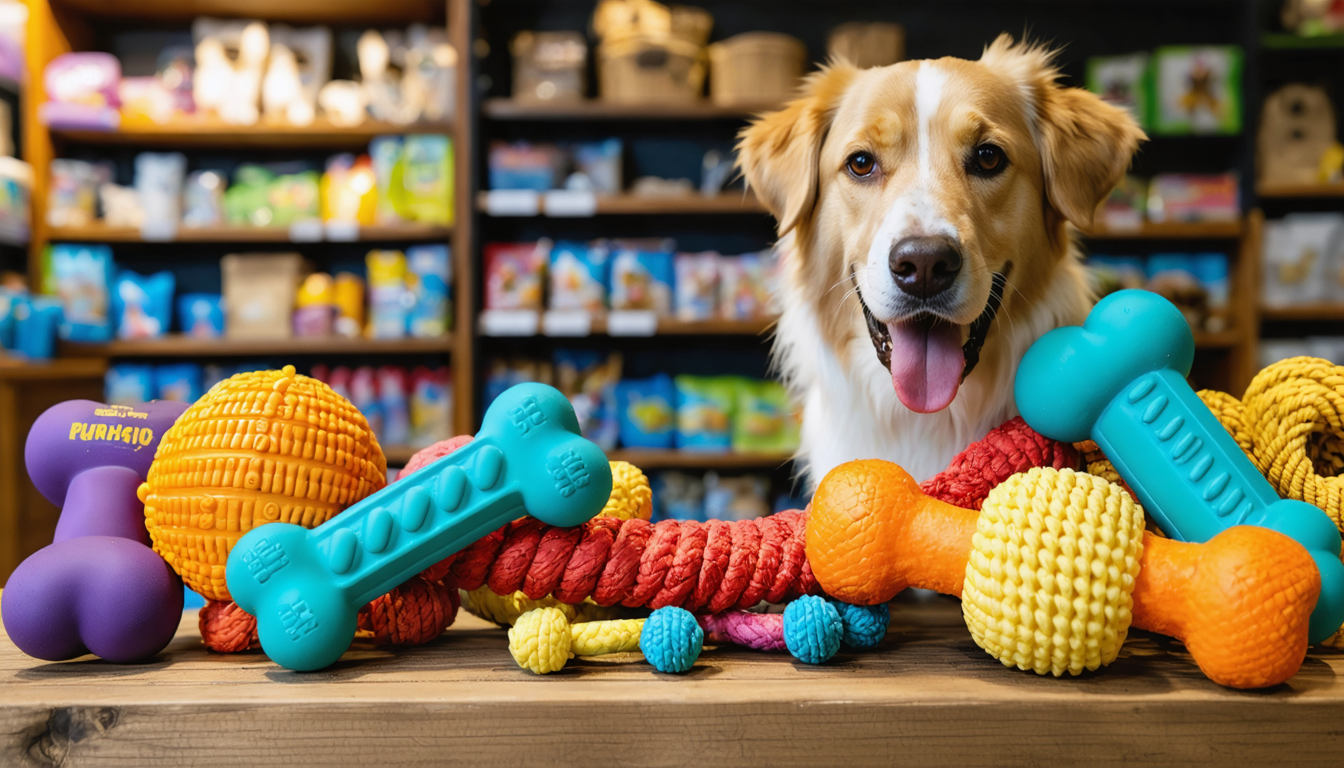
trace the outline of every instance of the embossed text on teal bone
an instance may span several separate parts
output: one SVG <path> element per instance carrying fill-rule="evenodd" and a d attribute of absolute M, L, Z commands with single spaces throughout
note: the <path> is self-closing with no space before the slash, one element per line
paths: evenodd
<path fill-rule="evenodd" d="M 485 414 L 481 430 L 470 444 L 368 497 L 313 530 L 286 523 L 269 523 L 247 532 L 232 548 L 225 571 L 230 594 L 240 607 L 257 618 L 261 647 L 274 662 L 294 670 L 316 670 L 328 666 L 342 655 L 354 637 L 358 609 L 428 567 L 511 521 L 528 514 L 556 527 L 579 525 L 600 512 L 611 494 L 612 476 L 606 457 L 597 446 L 581 437 L 578 423 L 568 399 L 549 386 L 531 383 L 517 385 L 499 396 Z"/>
<path fill-rule="evenodd" d="M 1309 641 L 1320 642 L 1344 625 L 1344 568 L 1339 531 L 1323 510 L 1301 501 L 1282 500 L 1186 382 L 1194 358 L 1194 338 L 1179 309 L 1155 293 L 1126 289 L 1112 294 L 1097 304 L 1082 327 L 1059 328 L 1046 334 L 1029 349 L 1018 369 L 1014 392 L 1020 413 L 1029 426 L 1047 437 L 1065 442 L 1095 441 L 1165 533 L 1180 541 L 1204 542 L 1234 524 L 1257 525 L 1281 532 L 1302 544 L 1315 559 L 1321 576 L 1321 592 L 1311 619 Z"/>

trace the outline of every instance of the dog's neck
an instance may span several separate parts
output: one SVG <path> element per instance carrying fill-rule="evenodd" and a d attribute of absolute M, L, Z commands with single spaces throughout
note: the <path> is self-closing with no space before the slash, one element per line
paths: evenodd
<path fill-rule="evenodd" d="M 865 329 L 857 300 L 849 296 L 840 306 L 843 314 L 852 302 L 854 317 L 839 318 L 847 330 L 841 335 L 834 334 L 836 317 L 823 318 L 820 313 L 834 310 L 834 301 L 815 302 L 815 288 L 787 278 L 782 281 L 782 313 L 775 336 L 774 357 L 776 366 L 804 408 L 803 432 L 797 467 L 811 490 L 831 468 L 852 459 L 881 458 L 896 462 L 921 481 L 943 469 L 958 452 L 1016 413 L 1012 387 L 1019 360 L 1035 340 L 1052 328 L 1081 322 L 1089 309 L 1089 294 L 1081 266 L 1071 246 L 1033 296 L 1012 292 L 992 326 L 978 366 L 963 383 L 952 405 L 937 413 L 921 414 L 908 410 L 895 395 L 890 372 L 879 363 Z M 793 243 L 788 236 L 779 243 L 786 260 Z"/>

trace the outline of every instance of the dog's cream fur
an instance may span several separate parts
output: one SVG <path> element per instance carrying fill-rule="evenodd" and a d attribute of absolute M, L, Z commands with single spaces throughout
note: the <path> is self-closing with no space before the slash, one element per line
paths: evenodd
<path fill-rule="evenodd" d="M 976 63 L 955 59 L 904 63 L 861 71 L 839 61 L 809 78 L 801 96 L 780 111 L 763 116 L 743 132 L 738 157 L 749 184 L 778 218 L 784 273 L 781 317 L 775 336 L 776 363 L 803 407 L 803 438 L 798 457 L 812 487 L 835 465 L 861 457 L 896 461 L 921 481 L 942 469 L 958 451 L 1016 413 L 1012 386 L 1018 362 L 1034 340 L 1053 327 L 1082 322 L 1091 299 L 1066 223 L 1089 227 L 1094 209 L 1124 173 L 1143 134 L 1126 113 L 1085 92 L 1058 87 L 1049 51 L 1001 36 Z M 898 291 L 886 261 L 892 245 L 905 236 L 951 236 L 964 253 L 961 274 L 931 311 L 966 330 L 989 300 L 992 273 L 1008 270 L 1008 286 L 976 367 L 947 408 L 927 415 L 908 410 L 896 396 L 891 374 L 876 358 L 855 287 L 879 322 L 895 322 L 929 308 Z M 970 174 L 967 157 L 984 142 L 1001 147 L 1010 161 L 1006 170 L 988 179 Z M 879 169 L 860 179 L 844 169 L 855 151 L 874 155 Z"/>

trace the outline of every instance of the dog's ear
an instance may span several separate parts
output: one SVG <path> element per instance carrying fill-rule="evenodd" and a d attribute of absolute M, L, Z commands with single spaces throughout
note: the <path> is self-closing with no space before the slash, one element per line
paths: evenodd
<path fill-rule="evenodd" d="M 797 99 L 790 102 L 781 110 L 761 116 L 739 134 L 737 162 L 749 186 L 778 220 L 780 236 L 794 228 L 812 211 L 818 192 L 818 160 L 821 147 L 841 97 L 859 71 L 846 61 L 835 61 L 807 78 Z"/>
<path fill-rule="evenodd" d="M 1057 83 L 1058 71 L 1053 63 L 1054 53 L 1041 46 L 1015 42 L 1005 33 L 985 50 L 981 62 L 995 71 L 1005 74 L 1018 83 L 1029 103 L 1029 114 L 1034 114 L 1043 166 L 1046 192 L 1050 204 L 1075 226 L 1085 229 L 1091 226 L 1096 208 L 1123 177 L 1139 144 L 1146 136 L 1126 110 L 1106 103 L 1094 94 L 1077 88 L 1064 88 Z"/>

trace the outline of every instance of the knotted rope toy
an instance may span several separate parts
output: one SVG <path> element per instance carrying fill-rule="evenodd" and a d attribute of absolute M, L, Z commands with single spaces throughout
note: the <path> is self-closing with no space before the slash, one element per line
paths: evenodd
<path fill-rule="evenodd" d="M 1143 511 L 1118 486 L 1072 470 L 1035 469 L 1016 475 L 993 490 L 978 514 L 923 495 L 907 472 L 887 461 L 852 461 L 829 472 L 815 493 L 806 535 L 809 561 L 827 594 L 858 604 L 884 602 L 909 585 L 963 597 L 963 612 L 976 643 L 1007 665 L 1060 676 L 1097 668 L 1115 659 L 1130 625 L 1181 638 L 1205 674 L 1215 682 L 1240 689 L 1281 683 L 1297 671 L 1305 655 L 1308 621 L 1320 589 L 1320 575 L 1305 548 L 1285 536 L 1260 527 L 1236 526 L 1202 544 L 1189 544 L 1143 535 Z"/>
<path fill-rule="evenodd" d="M 626 619 L 572 623 L 564 610 L 558 607 L 537 608 L 522 614 L 508 632 L 510 653 L 519 666 L 538 674 L 548 674 L 562 669 L 568 660 L 577 656 L 595 656 L 642 651 L 649 662 L 660 672 L 679 673 L 689 670 L 701 651 L 704 634 L 692 615 L 683 609 L 668 606 L 656 610 L 646 619 Z"/>
<path fill-rule="evenodd" d="M 842 643 L 859 650 L 875 647 L 885 636 L 890 618 L 888 606 L 884 603 L 874 606 L 859 606 L 813 596 L 803 596 L 788 604 L 783 613 L 756 613 L 738 610 L 703 616 L 699 620 L 712 642 L 728 642 L 762 651 L 787 651 L 803 663 L 820 664 L 830 660 L 838 651 Z"/>

